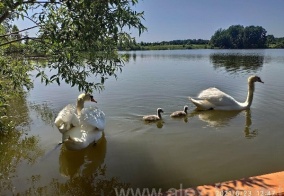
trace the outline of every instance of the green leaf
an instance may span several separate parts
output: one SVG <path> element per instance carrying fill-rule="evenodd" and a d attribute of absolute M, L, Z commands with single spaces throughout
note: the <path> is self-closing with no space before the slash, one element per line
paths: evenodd
<path fill-rule="evenodd" d="M 50 77 L 50 80 L 52 80 L 56 77 L 58 76 L 56 75 L 54 75 Z"/>
<path fill-rule="evenodd" d="M 56 78 L 56 81 L 59 86 L 60 86 L 60 79 L 58 78 Z"/>

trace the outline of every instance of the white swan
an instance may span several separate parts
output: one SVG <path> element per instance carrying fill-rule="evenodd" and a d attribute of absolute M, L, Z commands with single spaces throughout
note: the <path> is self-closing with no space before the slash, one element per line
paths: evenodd
<path fill-rule="evenodd" d="M 237 101 L 232 97 L 216 88 L 210 88 L 203 91 L 199 94 L 197 98 L 193 98 L 189 97 L 189 98 L 196 106 L 198 111 L 199 110 L 211 110 L 209 109 L 218 110 L 243 110 L 249 108 L 250 108 L 251 105 L 253 100 L 253 95 L 255 87 L 253 83 L 258 82 L 264 83 L 259 76 L 250 76 L 248 79 L 248 92 L 247 96 L 246 101 L 242 103 Z"/>
<path fill-rule="evenodd" d="M 84 149 L 93 143 L 95 144 L 101 139 L 103 135 L 103 131 L 102 130 L 94 129 L 94 127 L 90 126 L 86 126 L 82 125 L 84 126 L 74 127 L 62 134 L 62 141 L 68 150 L 77 150 Z"/>
<path fill-rule="evenodd" d="M 148 115 L 143 117 L 143 120 L 146 121 L 157 121 L 162 119 L 161 113 L 165 112 L 160 108 L 158 108 L 157 111 L 157 115 Z"/>
<path fill-rule="evenodd" d="M 62 141 L 68 149 L 74 150 L 81 149 L 87 147 L 91 143 L 99 140 L 102 136 L 102 132 L 105 126 L 105 114 L 100 110 L 96 107 L 92 106 L 85 108 L 84 107 L 85 100 L 86 101 L 96 102 L 92 95 L 83 93 L 78 96 L 76 107 L 74 105 L 70 104 L 63 108 L 60 112 L 55 120 L 55 124 L 59 130 L 63 134 Z"/>
<path fill-rule="evenodd" d="M 187 115 L 188 106 L 186 105 L 185 104 L 184 109 L 183 111 L 176 111 L 171 114 L 170 117 L 183 117 Z"/>

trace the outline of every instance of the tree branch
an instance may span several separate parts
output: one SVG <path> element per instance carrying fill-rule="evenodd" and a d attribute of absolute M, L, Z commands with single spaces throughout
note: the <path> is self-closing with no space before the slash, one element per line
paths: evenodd
<path fill-rule="evenodd" d="M 9 10 L 6 10 L 0 17 L 0 24 L 7 18 L 8 18 L 10 14 Z M 12 11 L 17 8 L 20 4 L 20 2 L 16 2 L 11 9 L 11 11 Z"/>
<path fill-rule="evenodd" d="M 37 27 L 39 26 L 35 26 L 28 28 L 15 32 L 9 33 L 10 34 L 0 35 L 0 38 L 5 37 L 12 35 L 17 34 L 21 32 L 26 31 Z"/>
<path fill-rule="evenodd" d="M 28 19 L 34 23 L 38 26 L 40 26 L 38 23 L 29 17 L 27 16 L 23 16 Z"/>
<path fill-rule="evenodd" d="M 44 1 L 35 1 L 33 2 L 32 0 L 30 1 L 23 1 L 23 4 L 33 3 L 40 4 L 47 4 L 45 3 L 54 4 L 61 4 L 61 2 L 58 2 L 54 1 L 56 2 Z"/>
<path fill-rule="evenodd" d="M 4 43 L 0 44 L 0 47 L 6 45 L 16 42 L 18 42 L 29 39 L 35 40 L 39 40 L 40 42 L 41 38 L 31 37 L 25 37 L 18 39 L 14 40 Z"/>
<path fill-rule="evenodd" d="M 21 15 L 23 17 L 28 19 L 34 23 L 38 26 L 41 26 L 39 24 L 28 16 L 23 15 L 23 14 L 16 12 L 12 12 L 15 14 Z"/>
<path fill-rule="evenodd" d="M 9 9 L 5 11 L 4 12 L 0 17 L 0 24 L 7 18 L 10 16 L 10 12 L 13 12 L 19 5 L 23 4 L 27 4 L 31 3 L 36 4 L 34 3 L 39 4 L 48 4 L 46 3 L 55 4 L 61 4 L 61 2 L 56 1 L 52 2 L 46 1 L 38 1 L 38 2 L 35 0 L 26 0 L 28 1 L 24 1 L 20 3 L 20 1 L 19 1 L 15 3 L 14 4 L 10 9 L 9 11 Z"/>

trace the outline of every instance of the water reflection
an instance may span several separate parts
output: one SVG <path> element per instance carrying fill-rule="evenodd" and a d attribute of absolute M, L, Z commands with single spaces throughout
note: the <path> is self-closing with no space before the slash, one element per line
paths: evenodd
<path fill-rule="evenodd" d="M 107 169 L 106 165 L 100 165 L 94 173 L 92 173 L 88 176 L 79 176 L 69 179 L 64 182 L 58 179 L 54 179 L 47 184 L 39 186 L 38 187 L 36 182 L 39 182 L 41 178 L 40 176 L 32 176 L 30 181 L 35 182 L 30 188 L 20 195 L 79 195 L 92 195 L 96 196 L 109 195 L 116 195 L 116 191 L 120 191 L 122 189 L 127 190 L 130 186 L 130 184 L 120 182 L 118 178 L 114 177 L 106 177 L 106 173 Z"/>
<path fill-rule="evenodd" d="M 96 144 L 97 145 L 91 145 L 84 149 L 77 151 L 73 151 L 66 149 L 64 145 L 62 147 L 61 152 L 59 157 L 60 167 L 60 173 L 65 176 L 71 177 L 83 176 L 87 176 L 93 174 L 97 169 L 99 167 L 104 163 L 104 161 L 106 153 L 106 148 L 107 144 L 105 136 L 104 137 L 104 133 L 102 137 Z"/>
<path fill-rule="evenodd" d="M 256 54 L 251 54 L 253 55 L 247 54 L 245 54 L 247 55 L 235 53 L 236 54 L 222 53 L 215 53 L 210 55 L 210 62 L 214 65 L 214 69 L 218 69 L 223 68 L 228 72 L 234 74 L 240 71 L 244 71 L 248 73 L 253 73 L 260 70 L 262 68 L 264 61 L 264 56 Z"/>
<path fill-rule="evenodd" d="M 0 131 L 0 181 L 0 194 L 11 194 L 14 190 L 15 187 L 13 177 L 17 175 L 17 170 L 20 164 L 24 162 L 33 165 L 37 162 L 38 158 L 42 156 L 44 152 L 40 147 L 39 142 L 39 136 L 29 136 L 29 132 L 30 128 L 29 125 L 30 119 L 28 113 L 28 109 L 25 96 L 21 95 L 11 100 L 9 109 L 7 115 L 13 117 L 13 122 L 17 127 L 8 129 L 10 130 Z"/>
<path fill-rule="evenodd" d="M 227 126 L 229 125 L 231 120 L 235 118 L 239 115 L 241 111 L 217 111 L 213 110 L 205 111 L 200 111 L 194 110 L 191 114 L 190 112 L 190 116 L 198 116 L 198 118 L 202 121 L 206 122 L 209 126 L 214 127 L 222 127 Z"/>
<path fill-rule="evenodd" d="M 157 128 L 162 128 L 164 123 L 164 121 L 163 120 L 159 120 L 155 122 L 152 122 L 144 121 L 144 124 L 156 124 Z"/>
<path fill-rule="evenodd" d="M 23 135 L 21 131 L 15 130 L 9 130 L 9 134 L 5 134 L 5 135 L 0 132 L 0 158 L 1 156 L 0 165 L 0 193 L 7 193 L 12 192 L 14 187 L 13 180 L 12 176 L 16 176 L 17 169 L 21 163 L 26 162 L 31 165 L 35 164 L 37 159 L 43 155 L 43 150 L 39 148 L 38 142 L 39 144 L 39 138 L 34 136 L 28 137 L 29 136 L 22 137 Z"/>
<path fill-rule="evenodd" d="M 136 61 L 137 57 L 138 57 L 141 59 L 184 59 L 191 60 L 195 61 L 203 59 L 207 57 L 207 55 L 206 53 L 202 54 L 198 53 L 188 53 L 188 51 L 186 50 L 176 50 L 179 52 L 175 53 L 173 52 L 175 51 L 166 52 L 168 51 L 145 51 L 141 52 L 137 51 L 133 52 L 119 52 L 122 54 L 126 54 L 130 61 L 131 60 Z M 200 50 L 199 51 L 200 53 Z"/>
<path fill-rule="evenodd" d="M 12 122 L 16 125 L 18 129 L 24 130 L 26 131 L 28 127 L 31 120 L 29 117 L 29 112 L 26 100 L 26 93 L 25 95 L 24 93 L 17 96 L 11 97 L 11 100 L 10 98 L 9 103 L 10 107 L 8 107 L 8 114 L 6 114 L 12 118 Z M 9 120 L 11 120 L 10 118 Z"/>
<path fill-rule="evenodd" d="M 106 178 L 106 165 L 98 168 L 97 171 L 89 176 L 82 176 L 70 179 L 63 183 L 56 179 L 46 186 L 36 189 L 36 191 L 40 193 L 45 193 L 43 194 L 38 194 L 41 195 L 92 195 L 96 196 L 107 195 L 116 195 L 116 190 L 126 189 L 130 187 L 130 185 L 126 183 L 121 183 L 116 177 Z"/>
<path fill-rule="evenodd" d="M 258 130 L 256 129 L 251 130 L 252 121 L 251 118 L 251 110 L 246 110 L 246 122 L 244 130 L 245 136 L 245 137 L 249 139 L 252 138 L 256 137 L 258 134 Z"/>
<path fill-rule="evenodd" d="M 177 121 L 183 121 L 184 123 L 188 123 L 189 115 L 185 115 L 187 116 L 184 116 L 172 118 L 170 119 Z"/>
<path fill-rule="evenodd" d="M 198 111 L 196 110 L 189 114 L 191 117 L 196 116 L 202 121 L 207 123 L 209 127 L 217 127 L 215 128 L 225 127 L 229 126 L 231 124 L 231 120 L 236 118 L 237 117 L 241 115 L 239 114 L 245 113 L 244 134 L 246 138 L 251 139 L 249 138 L 254 138 L 258 133 L 257 129 L 251 130 L 252 121 L 251 116 L 251 112 L 249 108 L 248 110 L 240 111 L 216 111 L 212 110 L 208 111 Z"/>
<path fill-rule="evenodd" d="M 122 189 L 126 189 L 130 187 L 130 184 L 126 183 L 120 182 L 118 178 L 107 175 L 107 166 L 104 162 L 106 154 L 107 142 L 104 134 L 103 137 L 99 140 L 95 146 L 92 145 L 84 149 L 77 151 L 70 151 L 66 149 L 63 144 L 59 157 L 59 162 L 60 166 L 59 168 L 61 176 L 68 177 L 67 181 L 59 178 L 52 179 L 50 182 L 43 184 L 38 184 L 32 185 L 29 189 L 25 191 L 25 194 L 28 195 L 35 193 L 38 195 L 115 195 L 115 188 L 118 190 Z M 35 182 L 40 182 L 41 177 L 40 175 Z"/>
<path fill-rule="evenodd" d="M 54 120 L 56 116 L 55 112 L 51 110 L 48 104 L 47 103 L 39 104 L 31 103 L 29 104 L 31 109 L 35 111 L 38 115 L 37 114 L 37 118 L 41 118 L 42 121 L 48 125 L 52 126 L 53 128 L 54 124 Z"/>

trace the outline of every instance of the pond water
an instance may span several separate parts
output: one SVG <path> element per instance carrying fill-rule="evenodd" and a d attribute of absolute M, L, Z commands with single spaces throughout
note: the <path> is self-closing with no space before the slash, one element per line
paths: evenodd
<path fill-rule="evenodd" d="M 93 94 L 98 103 L 96 105 L 106 113 L 106 126 L 103 137 L 98 144 L 79 151 L 69 151 L 62 145 L 57 145 L 61 139 L 61 135 L 53 123 L 55 117 L 64 106 L 75 101 L 79 93 L 77 89 L 63 84 L 59 86 L 53 85 L 45 86 L 35 79 L 35 87 L 24 99 L 15 100 L 13 106 L 19 125 L 16 131 L 1 139 L 0 195 L 20 194 L 35 195 L 113 195 L 121 189 L 134 188 L 154 188 L 166 191 L 172 188 L 183 188 L 235 179 L 284 170 L 284 130 L 284 109 L 284 50 L 209 50 L 144 51 L 129 52 L 129 59 L 116 81 L 113 77 L 106 81 L 105 90 Z M 256 83 L 255 96 L 250 110 L 236 112 L 205 111 L 197 113 L 193 104 L 189 102 L 188 96 L 197 96 L 200 91 L 209 87 L 216 87 L 226 92 L 241 102 L 245 100 L 247 93 L 247 78 L 253 74 L 259 75 L 265 84 Z M 142 116 L 148 114 L 155 114 L 158 107 L 164 108 L 163 121 L 158 123 L 143 123 Z M 189 115 L 185 118 L 173 119 L 169 116 L 173 111 L 182 110 L 184 105 L 189 105 Z"/>

